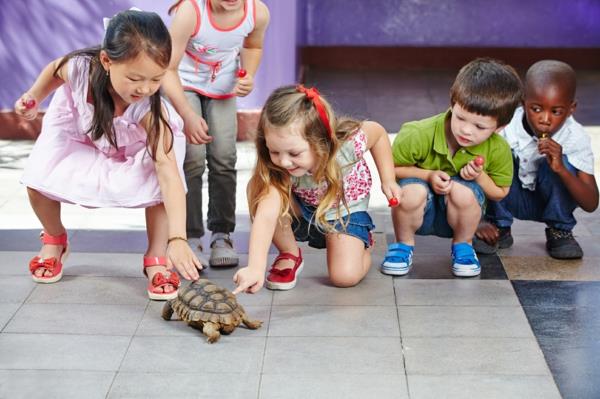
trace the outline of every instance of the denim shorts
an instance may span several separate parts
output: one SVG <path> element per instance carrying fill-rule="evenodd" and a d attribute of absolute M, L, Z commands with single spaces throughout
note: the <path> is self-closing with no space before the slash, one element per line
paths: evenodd
<path fill-rule="evenodd" d="M 315 214 L 316 208 L 308 205 L 304 203 L 295 197 L 295 202 L 299 205 L 302 215 L 292 218 L 292 227 L 296 240 L 302 242 L 307 242 L 310 247 L 319 249 L 326 248 L 326 233 L 315 222 Z M 343 217 L 342 219 L 346 224 L 345 229 L 343 224 L 337 221 L 333 227 L 337 232 L 355 237 L 363 241 L 366 249 L 372 245 L 371 232 L 375 227 L 369 214 L 365 211 L 359 211 Z"/>
<path fill-rule="evenodd" d="M 398 180 L 399 186 L 404 186 L 410 184 L 421 184 L 427 189 L 427 197 L 422 225 L 415 233 L 419 235 L 435 235 L 440 237 L 453 238 L 453 231 L 447 221 L 447 206 L 445 200 L 445 195 L 435 194 L 429 184 L 424 180 L 417 178 L 407 178 Z M 476 182 L 464 180 L 459 175 L 451 177 L 454 182 L 465 186 L 472 190 L 483 212 L 485 203 L 485 196 L 482 189 Z"/>

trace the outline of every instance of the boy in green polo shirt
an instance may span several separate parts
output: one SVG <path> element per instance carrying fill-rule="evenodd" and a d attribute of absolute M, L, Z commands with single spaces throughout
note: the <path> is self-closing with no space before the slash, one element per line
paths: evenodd
<path fill-rule="evenodd" d="M 469 277 L 479 275 L 481 268 L 472 246 L 472 240 L 482 214 L 482 208 L 486 198 L 497 201 L 505 197 L 511 185 L 513 172 L 511 151 L 507 142 L 497 134 L 511 119 L 515 109 L 520 103 L 522 94 L 521 81 L 513 68 L 496 60 L 486 59 L 477 59 L 464 66 L 458 74 L 451 89 L 451 108 L 444 113 L 422 120 L 407 123 L 403 125 L 392 146 L 396 173 L 403 190 L 402 201 L 392 211 L 396 242 L 389 245 L 381 269 L 383 273 L 393 275 L 405 275 L 410 271 L 414 246 L 414 235 L 433 235 L 452 238 L 452 271 L 455 276 Z"/>

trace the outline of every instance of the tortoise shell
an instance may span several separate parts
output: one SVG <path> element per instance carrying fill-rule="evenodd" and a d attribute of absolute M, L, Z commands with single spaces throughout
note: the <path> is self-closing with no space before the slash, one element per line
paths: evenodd
<path fill-rule="evenodd" d="M 180 317 L 183 321 L 190 322 L 209 322 L 218 323 L 222 325 L 238 325 L 242 322 L 245 312 L 243 308 L 237 301 L 235 296 L 228 290 L 217 285 L 209 280 L 204 279 L 200 279 L 178 290 L 178 297 L 172 301 L 171 305 L 173 309 Z"/>

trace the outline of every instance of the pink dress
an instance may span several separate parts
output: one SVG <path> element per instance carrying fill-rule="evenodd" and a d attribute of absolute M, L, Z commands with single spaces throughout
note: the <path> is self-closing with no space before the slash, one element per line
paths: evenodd
<path fill-rule="evenodd" d="M 42 130 L 29 157 L 21 182 L 55 200 L 90 207 L 116 207 L 135 208 L 152 206 L 163 202 L 153 161 L 146 148 L 147 134 L 140 122 L 150 109 L 149 99 L 145 98 L 128 106 L 123 115 L 113 118 L 113 124 L 117 139 L 118 148 L 111 147 L 105 137 L 94 142 L 87 133 L 93 117 L 93 105 L 87 102 L 89 74 L 89 59 L 85 57 L 75 57 L 69 60 L 68 71 L 68 82 L 57 90 L 43 119 Z M 163 101 L 174 136 L 173 146 L 181 179 L 185 189 L 185 181 L 182 167 L 185 154 L 185 139 L 182 120 L 170 105 Z"/>

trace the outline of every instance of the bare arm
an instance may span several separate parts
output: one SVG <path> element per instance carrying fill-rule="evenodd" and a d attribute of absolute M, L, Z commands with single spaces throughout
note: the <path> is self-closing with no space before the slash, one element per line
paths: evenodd
<path fill-rule="evenodd" d="M 248 266 L 239 270 L 234 276 L 234 281 L 238 287 L 234 291 L 235 294 L 242 292 L 256 293 L 261 288 L 264 282 L 264 277 L 267 264 L 268 253 L 279 218 L 279 212 L 281 204 L 281 199 L 279 194 L 275 188 L 271 187 L 268 192 L 261 200 L 258 206 L 252 223 L 249 242 L 249 251 Z"/>
<path fill-rule="evenodd" d="M 370 121 L 365 121 L 362 125 L 362 129 L 365 133 L 367 137 L 367 147 L 370 151 L 375 162 L 380 178 L 382 186 L 382 190 L 387 199 L 396 198 L 399 200 L 401 199 L 401 190 L 396 181 L 394 170 L 394 164 L 390 142 L 387 133 L 383 127 L 378 123 Z"/>
<path fill-rule="evenodd" d="M 593 212 L 598 207 L 599 195 L 597 184 L 594 176 L 578 170 L 576 175 L 574 175 L 565 168 L 556 172 L 565 186 L 573 198 L 582 209 L 587 212 Z"/>
<path fill-rule="evenodd" d="M 56 69 L 64 57 L 61 57 L 48 64 L 42 71 L 30 89 L 19 98 L 15 104 L 15 112 L 19 115 L 30 120 L 35 118 L 37 114 L 39 104 L 51 93 L 67 81 L 68 69 L 68 61 L 58 70 Z M 24 103 L 30 100 L 35 100 L 35 106 L 27 108 Z M 53 72 L 57 72 L 55 77 Z"/>
<path fill-rule="evenodd" d="M 254 77 L 258 69 L 263 53 L 263 46 L 265 33 L 270 19 L 269 10 L 261 0 L 256 0 L 256 18 L 254 30 L 248 35 L 244 41 L 243 47 L 240 54 L 242 68 L 246 70 L 247 74 L 245 77 L 239 79 L 235 89 L 236 95 L 241 96 L 246 96 L 251 92 L 254 86 Z"/>
<path fill-rule="evenodd" d="M 489 200 L 498 201 L 502 200 L 509 192 L 510 187 L 508 186 L 501 187 L 496 185 L 495 183 L 485 172 L 481 172 L 475 181 L 481 188 L 485 195 Z"/>
<path fill-rule="evenodd" d="M 210 142 L 213 139 L 207 134 L 208 130 L 206 123 L 202 117 L 197 115 L 187 100 L 180 79 L 178 72 L 178 68 L 185 51 L 188 41 L 193 33 L 196 25 L 196 14 L 194 6 L 189 1 L 185 1 L 178 8 L 171 24 L 170 31 L 172 42 L 172 53 L 170 63 L 161 86 L 164 93 L 184 120 L 184 129 L 189 141 L 195 144 L 201 144 Z"/>
<path fill-rule="evenodd" d="M 156 153 L 155 168 L 168 221 L 168 237 L 186 237 L 186 202 L 184 186 L 178 170 L 174 148 L 167 152 L 166 151 L 172 141 L 166 127 L 162 123 Z M 184 278 L 196 280 L 199 276 L 197 271 L 202 268 L 200 262 L 186 242 L 181 240 L 173 240 L 167 247 L 168 266 L 175 266 Z M 151 115 L 147 114 L 142 121 L 142 125 L 150 132 Z"/>

